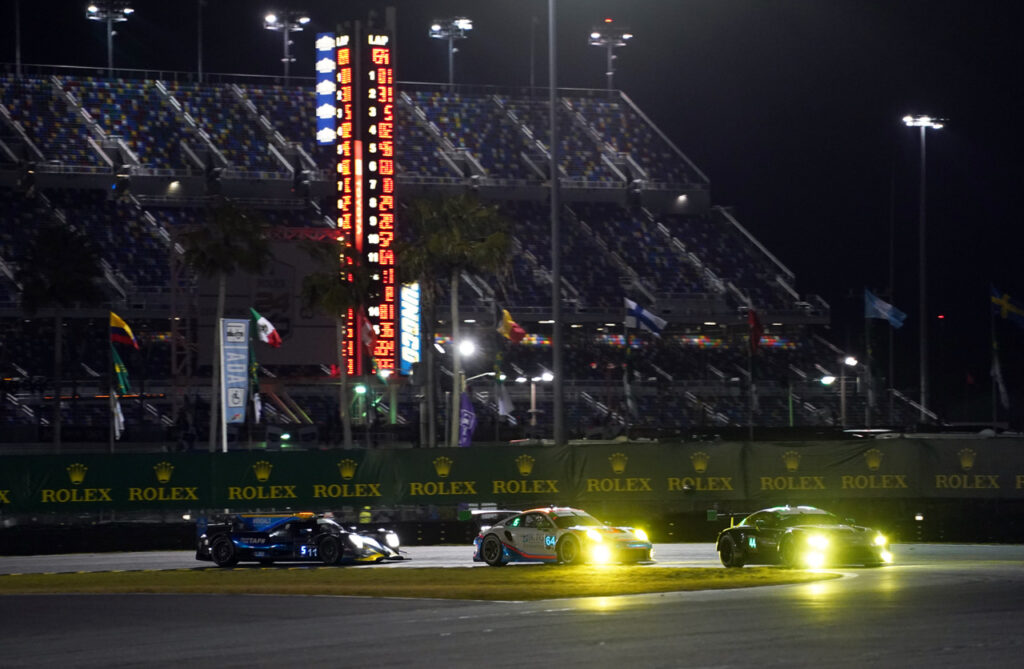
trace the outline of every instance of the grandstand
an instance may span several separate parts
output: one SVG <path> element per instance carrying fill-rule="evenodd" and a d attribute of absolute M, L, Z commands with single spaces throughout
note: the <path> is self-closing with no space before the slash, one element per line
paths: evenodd
<path fill-rule="evenodd" d="M 212 196 L 229 196 L 272 224 L 279 256 L 271 272 L 235 282 L 228 307 L 243 315 L 256 299 L 285 336 L 285 353 L 260 353 L 267 425 L 293 427 L 309 445 L 338 444 L 330 368 L 332 328 L 297 307 L 294 288 L 302 273 L 297 260 L 282 260 L 295 241 L 331 233 L 332 155 L 316 145 L 313 84 L 256 77 L 211 76 L 202 84 L 188 74 L 120 71 L 114 80 L 80 68 L 27 68 L 32 74 L 0 77 L 0 368 L 3 378 L 0 415 L 5 441 L 43 440 L 51 420 L 45 398 L 57 388 L 63 393 L 62 418 L 66 440 L 104 441 L 109 420 L 104 396 L 108 371 L 105 314 L 111 308 L 132 325 L 143 346 L 125 360 L 137 394 L 126 405 L 127 439 L 189 445 L 184 435 L 197 432 L 203 440 L 209 389 L 210 288 L 185 268 L 174 236 L 187 226 L 201 224 Z M 562 187 L 566 424 L 570 438 L 705 434 L 732 428 L 841 427 L 843 412 L 849 425 L 910 424 L 916 411 L 905 401 L 890 402 L 884 379 L 850 374 L 841 390 L 819 384 L 821 376 L 837 374 L 840 351 L 823 336 L 831 316 L 822 298 L 799 292 L 796 277 L 724 207 L 712 205 L 709 179 L 621 92 L 569 89 L 558 91 L 556 112 L 561 135 L 557 178 Z M 489 378 L 471 386 L 480 421 L 476 440 L 551 436 L 551 397 L 547 385 L 526 381 L 550 366 L 551 293 L 548 108 L 531 90 L 398 83 L 397 135 L 399 201 L 430 193 L 472 192 L 497 204 L 511 225 L 515 255 L 507 283 L 465 275 L 460 308 L 485 351 L 466 374 L 487 373 L 500 346 L 515 410 L 511 418 L 497 419 L 496 389 Z M 15 273 L 41 220 L 87 233 L 100 250 L 110 301 L 107 308 L 65 314 L 64 379 L 53 383 L 53 318 L 23 318 Z M 378 385 L 369 442 L 423 443 L 419 432 L 422 388 L 411 383 L 392 391 Z M 623 328 L 623 297 L 633 299 L 669 322 L 661 338 Z M 496 306 L 507 308 L 530 335 L 520 344 L 504 347 L 494 335 Z M 752 307 L 766 327 L 756 355 L 748 356 L 748 316 Z M 436 326 L 427 330 L 444 342 L 450 326 L 440 309 Z M 440 379 L 450 388 L 450 361 L 442 357 Z M 263 426 L 234 438 L 267 440 Z"/>

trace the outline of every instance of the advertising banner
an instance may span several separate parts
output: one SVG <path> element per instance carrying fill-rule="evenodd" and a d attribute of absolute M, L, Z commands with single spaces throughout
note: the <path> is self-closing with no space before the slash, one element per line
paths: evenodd
<path fill-rule="evenodd" d="M 418 504 L 437 504 L 495 502 L 517 508 L 538 504 L 569 503 L 574 495 L 574 486 L 570 476 L 571 447 L 511 447 L 469 449 L 461 448 L 427 449 L 403 452 L 400 466 L 396 467 L 396 484 L 401 503 Z"/>
<path fill-rule="evenodd" d="M 229 508 L 286 508 L 315 511 L 332 509 L 345 505 L 383 505 L 396 503 L 393 468 L 395 462 L 394 453 L 388 451 L 335 450 L 320 452 L 269 453 L 264 451 L 234 452 L 212 459 L 212 496 L 215 506 Z"/>
<path fill-rule="evenodd" d="M 915 443 L 903 440 L 874 440 L 865 442 L 753 443 L 746 446 L 747 498 L 775 502 L 794 504 L 846 497 L 914 497 L 920 494 L 920 470 Z"/>
<path fill-rule="evenodd" d="M 626 444 L 577 446 L 575 454 L 576 478 L 578 482 L 577 497 L 581 502 L 616 500 L 622 501 L 683 500 L 697 496 L 706 500 L 739 499 L 744 496 L 744 478 L 741 466 L 741 454 L 742 444 L 719 442 L 695 444 Z"/>
<path fill-rule="evenodd" d="M 224 424 L 244 424 L 249 388 L 249 319 L 221 319 L 221 390 Z"/>
<path fill-rule="evenodd" d="M 920 440 L 917 447 L 922 469 L 922 495 L 926 497 L 959 498 L 1024 498 L 1024 451 L 1018 441 L 977 439 L 973 440 Z"/>
<path fill-rule="evenodd" d="M 554 504 L 596 505 L 658 504 L 667 509 L 695 508 L 721 501 L 748 502 L 752 508 L 776 504 L 817 504 L 844 499 L 1024 499 L 1024 449 L 1020 440 L 982 439 L 946 440 L 904 439 L 838 442 L 784 443 L 719 442 L 660 444 L 633 443 L 555 446 L 506 445 L 485 447 L 381 450 L 271 451 L 260 449 L 222 453 L 155 453 L 6 456 L 0 459 L 0 512 L 92 512 L 108 510 L 199 509 L 326 511 L 346 506 L 437 505 L 492 502 L 509 509 Z"/>

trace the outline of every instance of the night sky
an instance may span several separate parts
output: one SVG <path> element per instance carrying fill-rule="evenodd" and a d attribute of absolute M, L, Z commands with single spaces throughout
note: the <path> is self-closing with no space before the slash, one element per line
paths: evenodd
<path fill-rule="evenodd" d="M 558 84 L 567 87 L 604 88 L 604 51 L 587 45 L 589 29 L 607 16 L 630 27 L 637 37 L 619 55 L 616 83 L 711 180 L 713 204 L 734 207 L 735 216 L 797 275 L 799 292 L 820 294 L 833 306 L 832 342 L 862 352 L 862 291 L 868 287 L 910 315 L 897 334 L 897 385 L 914 388 L 917 380 L 918 258 L 918 131 L 900 123 L 905 114 L 929 114 L 949 119 L 945 129 L 928 132 L 928 282 L 933 394 L 963 395 L 967 374 L 987 393 L 990 361 L 988 288 L 991 283 L 1023 301 L 1021 210 L 1024 134 L 1015 127 L 1024 103 L 1021 3 L 989 0 L 558 0 Z M 443 81 L 448 76 L 445 45 L 426 36 L 431 19 L 464 14 L 476 22 L 471 38 L 458 44 L 456 82 L 522 86 L 530 83 L 531 25 L 534 19 L 536 82 L 547 85 L 547 0 L 396 0 L 389 2 L 306 0 L 205 0 L 203 14 L 203 63 L 205 72 L 280 74 L 281 36 L 261 29 L 266 10 L 302 9 L 313 18 L 312 30 L 295 35 L 293 74 L 312 75 L 312 35 L 391 4 L 398 11 L 398 78 L 407 81 Z M 115 67 L 196 70 L 197 1 L 138 0 L 135 13 L 115 38 Z M 106 66 L 105 27 L 84 18 L 85 1 L 21 1 L 22 62 Z M 2 61 L 14 62 L 14 1 L 5 0 L 0 11 Z M 1000 343 L 1009 353 L 1024 346 L 1023 332 Z M 889 286 L 890 246 L 894 249 L 895 282 Z M 1004 369 L 1009 381 L 1021 370 Z"/>

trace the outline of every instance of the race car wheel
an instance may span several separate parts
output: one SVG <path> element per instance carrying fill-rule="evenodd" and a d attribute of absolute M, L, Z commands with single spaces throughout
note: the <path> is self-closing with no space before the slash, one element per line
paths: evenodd
<path fill-rule="evenodd" d="M 481 546 L 481 556 L 485 563 L 491 566 L 497 567 L 504 566 L 504 548 L 499 538 L 493 535 L 489 535 L 483 539 Z"/>
<path fill-rule="evenodd" d="M 326 565 L 334 565 L 341 561 L 343 551 L 343 547 L 340 538 L 333 535 L 328 535 L 321 540 L 319 546 L 319 555 L 322 562 Z"/>
<path fill-rule="evenodd" d="M 797 568 L 800 566 L 797 551 L 796 541 L 792 536 L 784 539 L 779 549 L 781 562 L 785 566 L 789 568 Z"/>
<path fill-rule="evenodd" d="M 560 563 L 566 565 L 576 564 L 580 561 L 582 556 L 581 547 L 579 539 L 571 535 L 566 535 L 561 538 L 556 547 L 557 556 Z"/>
<path fill-rule="evenodd" d="M 735 540 L 730 536 L 724 536 L 719 543 L 719 551 L 720 559 L 723 565 L 728 568 L 741 568 L 745 565 L 743 558 L 735 543 Z"/>
<path fill-rule="evenodd" d="M 216 564 L 221 567 L 232 567 L 238 563 L 238 557 L 236 548 L 230 537 L 223 535 L 216 538 L 211 545 L 210 552 L 211 557 Z"/>

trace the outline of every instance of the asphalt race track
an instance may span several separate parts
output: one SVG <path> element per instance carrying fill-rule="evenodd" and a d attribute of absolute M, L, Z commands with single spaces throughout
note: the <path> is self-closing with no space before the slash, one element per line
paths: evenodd
<path fill-rule="evenodd" d="M 844 569 L 842 579 L 809 584 L 720 591 L 523 602 L 490 602 L 340 597 L 185 595 L 69 595 L 5 596 L 0 599 L 0 666 L 161 666 L 199 663 L 210 666 L 297 666 L 316 662 L 327 666 L 448 667 L 576 666 L 701 667 L 797 666 L 840 667 L 910 667 L 1021 666 L 1024 647 L 1024 546 L 895 545 L 896 565 L 874 569 Z M 0 573 L 126 569 L 205 568 L 185 552 L 0 558 Z M 356 568 L 462 567 L 470 556 L 466 547 L 412 547 L 410 562 Z M 716 566 L 710 544 L 658 545 L 659 566 Z"/>

